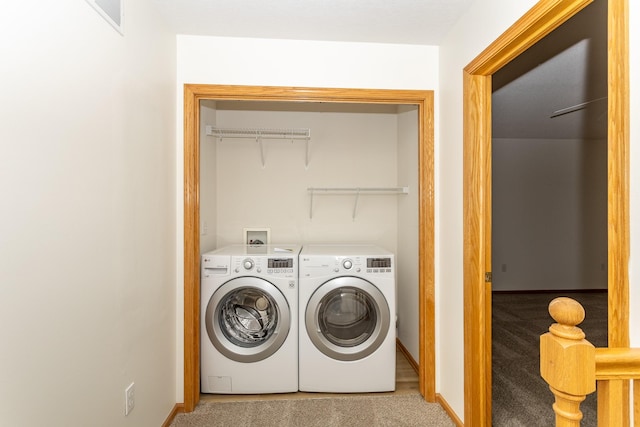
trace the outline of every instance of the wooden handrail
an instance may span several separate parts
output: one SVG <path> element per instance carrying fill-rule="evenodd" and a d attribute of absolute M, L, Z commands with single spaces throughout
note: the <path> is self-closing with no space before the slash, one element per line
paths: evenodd
<path fill-rule="evenodd" d="M 553 408 L 556 415 L 556 427 L 579 427 L 582 416 L 579 406 L 589 393 L 594 392 L 598 380 L 598 426 L 629 426 L 629 402 L 621 397 L 626 395 L 623 391 L 629 387 L 629 380 L 634 380 L 634 426 L 640 427 L 640 348 L 596 348 L 585 339 L 585 334 L 577 325 L 583 321 L 585 316 L 584 308 L 576 301 L 570 298 L 562 297 L 553 300 L 549 305 L 549 312 L 556 323 L 552 324 L 548 332 L 540 336 L 540 371 L 555 397 Z M 615 408 L 610 406 L 610 402 L 614 402 L 619 406 Z"/>
<path fill-rule="evenodd" d="M 596 348 L 595 358 L 596 368 L 596 380 L 612 380 L 623 379 L 627 380 L 640 378 L 640 348 Z"/>

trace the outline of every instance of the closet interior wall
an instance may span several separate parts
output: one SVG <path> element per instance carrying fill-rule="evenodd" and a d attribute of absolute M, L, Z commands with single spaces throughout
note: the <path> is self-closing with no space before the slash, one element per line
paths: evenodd
<path fill-rule="evenodd" d="M 361 243 L 374 244 L 396 253 L 397 264 L 398 338 L 415 359 L 419 361 L 418 261 L 418 107 L 389 105 L 236 101 L 208 101 L 201 101 L 200 176 L 200 249 L 204 252 L 231 244 L 244 243 L 244 228 L 269 228 L 271 243 Z M 307 142 L 303 140 L 262 139 L 264 160 L 263 165 L 259 140 L 247 138 L 219 138 L 206 135 L 206 126 L 239 129 L 286 129 L 309 128 L 311 134 L 307 164 Z M 409 194 L 394 194 L 314 193 L 311 205 L 310 187 L 338 188 L 409 187 Z"/>

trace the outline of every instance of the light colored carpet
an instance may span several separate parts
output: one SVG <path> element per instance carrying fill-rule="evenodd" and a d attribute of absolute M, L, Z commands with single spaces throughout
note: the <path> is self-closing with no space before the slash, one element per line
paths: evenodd
<path fill-rule="evenodd" d="M 323 397 L 304 399 L 223 402 L 201 401 L 193 412 L 188 414 L 178 414 L 171 425 L 173 427 L 201 427 L 218 426 L 251 427 L 255 426 L 272 427 L 326 427 L 417 426 L 456 426 L 439 404 L 425 402 L 420 395 L 392 396 L 374 395 L 360 396 Z"/>

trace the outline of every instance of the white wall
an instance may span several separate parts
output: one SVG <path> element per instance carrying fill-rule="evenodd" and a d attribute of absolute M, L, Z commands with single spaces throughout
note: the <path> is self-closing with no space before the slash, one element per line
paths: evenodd
<path fill-rule="evenodd" d="M 637 143 L 640 139 L 640 27 L 631 23 L 630 28 L 630 136 L 630 222 L 630 232 L 631 236 L 629 265 L 630 269 L 630 325 L 640 325 L 640 144 Z M 640 4 L 636 2 L 629 2 L 629 23 L 640 22 Z M 631 347 L 640 347 L 640 328 L 630 327 Z"/>
<path fill-rule="evenodd" d="M 3 425 L 28 426 L 44 425 L 161 426 L 175 403 L 175 261 L 176 254 L 175 229 L 175 39 L 162 25 L 148 1 L 125 1 L 126 16 L 124 37 L 115 31 L 84 1 L 67 0 L 55 2 L 14 2 L 3 6 L 4 21 L 0 31 L 0 116 L 0 194 L 2 198 L 0 213 L 0 408 Z M 128 417 L 124 417 L 124 389 L 135 381 L 136 408 Z"/>
<path fill-rule="evenodd" d="M 419 239 L 416 231 L 419 227 L 418 204 L 418 190 L 417 185 L 419 181 L 418 158 L 418 112 L 416 107 L 410 106 L 402 106 L 399 111 L 398 120 L 398 184 L 411 186 L 409 194 L 398 198 L 398 245 L 396 251 L 398 326 L 398 337 L 401 342 L 410 353 L 415 361 L 419 361 L 419 297 Z"/>
<path fill-rule="evenodd" d="M 640 190 L 640 147 L 638 143 L 640 139 L 640 27 L 631 24 L 629 32 L 630 50 L 630 159 L 631 166 L 630 171 L 630 258 L 629 263 L 630 287 L 630 325 L 640 325 Z M 629 1 L 629 22 L 634 23 L 640 21 L 640 3 Z M 630 341 L 631 347 L 640 347 L 640 328 L 630 326 Z"/>
<path fill-rule="evenodd" d="M 176 119 L 177 127 L 176 167 L 178 171 L 176 181 L 176 198 L 182 199 L 183 153 L 183 137 L 181 128 L 183 121 L 182 99 L 184 83 L 285 86 L 326 87 L 393 89 L 438 90 L 438 48 L 431 46 L 274 40 L 268 40 L 190 36 L 178 36 L 177 62 L 178 68 L 176 95 L 178 102 Z M 183 206 L 177 203 L 177 260 L 178 266 L 176 274 L 177 292 L 177 343 L 183 343 L 183 275 L 182 242 Z M 183 401 L 183 347 L 179 346 L 176 366 L 177 384 L 177 401 Z M 273 58 L 284 58 L 280 62 Z"/>
<path fill-rule="evenodd" d="M 243 228 L 269 227 L 271 243 L 373 243 L 395 253 L 397 244 L 397 201 L 398 195 L 363 194 L 359 196 L 354 217 L 355 194 L 315 194 L 313 198 L 313 211 L 310 219 L 310 197 L 307 187 L 393 187 L 407 185 L 397 181 L 397 116 L 395 108 L 376 109 L 368 112 L 356 106 L 349 108 L 309 104 L 305 111 L 284 111 L 260 109 L 260 104 L 249 110 L 217 110 L 217 125 L 224 128 L 265 128 L 270 129 L 309 128 L 312 136 L 309 149 L 309 165 L 305 167 L 306 142 L 269 139 L 262 140 L 266 165 L 262 168 L 260 147 L 255 140 L 207 137 L 207 142 L 217 148 L 217 164 L 208 166 L 217 172 L 217 247 L 243 242 Z"/>
<path fill-rule="evenodd" d="M 492 289 L 496 291 L 607 289 L 607 140 L 525 139 L 494 138 L 492 146 L 493 157 L 492 164 L 493 185 L 492 194 L 493 223 L 492 236 Z"/>
<path fill-rule="evenodd" d="M 211 143 L 210 137 L 206 137 L 206 126 L 216 126 L 216 101 L 210 100 L 201 100 L 200 118 L 200 193 L 199 197 L 200 205 L 200 252 L 202 253 L 213 250 L 217 248 L 217 205 L 216 191 L 218 180 L 215 166 L 217 159 L 217 155 L 216 145 Z"/>
<path fill-rule="evenodd" d="M 437 232 L 443 237 L 438 240 L 436 248 L 438 255 L 436 267 L 436 279 L 439 307 L 447 307 L 436 311 L 437 336 L 440 344 L 436 356 L 439 391 L 462 420 L 464 413 L 464 370 L 463 289 L 463 225 L 462 182 L 463 174 L 462 71 L 465 66 L 535 4 L 536 0 L 523 0 L 516 2 L 508 0 L 476 0 L 457 23 L 440 46 L 440 111 L 439 130 L 438 177 Z"/>

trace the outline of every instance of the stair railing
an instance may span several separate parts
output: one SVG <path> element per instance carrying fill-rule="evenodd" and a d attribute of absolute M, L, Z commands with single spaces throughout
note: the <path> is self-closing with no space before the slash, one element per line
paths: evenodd
<path fill-rule="evenodd" d="M 540 338 L 540 371 L 555 397 L 553 408 L 556 415 L 556 427 L 579 427 L 582 416 L 580 405 L 587 395 L 598 390 L 598 427 L 628 427 L 630 422 L 629 385 L 633 382 L 634 427 L 640 427 L 640 348 L 596 348 L 586 339 L 583 331 L 578 326 L 585 318 L 584 307 L 571 298 L 561 297 L 553 300 L 549 305 L 549 313 L 556 322 Z"/>

